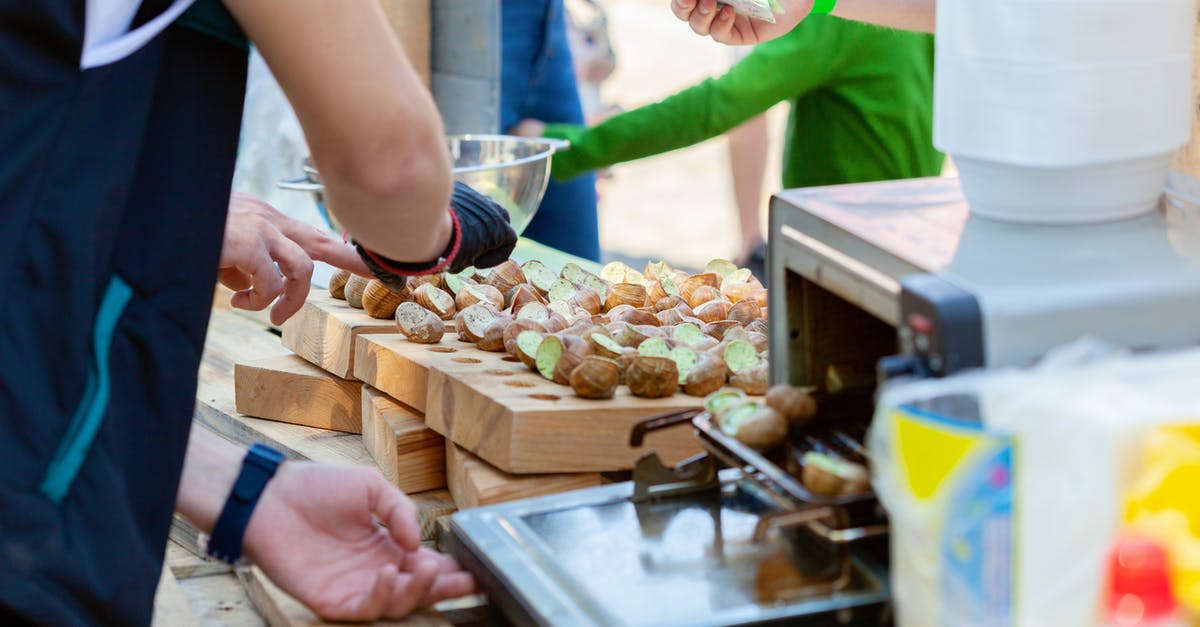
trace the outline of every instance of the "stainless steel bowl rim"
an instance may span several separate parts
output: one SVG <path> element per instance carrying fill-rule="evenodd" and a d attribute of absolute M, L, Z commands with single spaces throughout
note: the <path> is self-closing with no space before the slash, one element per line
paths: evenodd
<path fill-rule="evenodd" d="M 457 141 L 470 141 L 477 140 L 541 145 L 546 147 L 536 153 L 519 159 L 497 163 L 471 166 L 453 167 L 454 174 L 477 172 L 517 166 L 542 160 L 560 150 L 564 150 L 570 145 L 567 140 L 547 138 L 532 138 L 503 135 L 475 134 L 447 135 L 448 144 Z"/>
<path fill-rule="evenodd" d="M 496 163 L 456 167 L 452 168 L 452 173 L 457 174 L 479 172 L 522 165 L 543 159 L 569 147 L 569 141 L 560 139 L 548 138 L 532 138 L 513 136 L 489 134 L 462 134 L 458 135 L 448 135 L 446 139 L 448 144 L 460 141 L 506 141 L 516 143 L 544 145 L 546 148 L 534 154 L 515 160 Z M 309 181 L 316 183 L 321 183 L 319 175 L 309 155 L 302 159 L 302 169 Z"/>

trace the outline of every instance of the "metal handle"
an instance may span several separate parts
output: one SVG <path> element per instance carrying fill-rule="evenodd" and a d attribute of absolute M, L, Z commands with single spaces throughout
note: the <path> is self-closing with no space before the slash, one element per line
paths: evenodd
<path fill-rule="evenodd" d="M 645 419 L 635 424 L 630 436 L 630 446 L 636 448 L 642 445 L 645 437 L 648 433 L 691 421 L 693 417 L 700 413 L 701 409 L 687 409 L 658 415 Z"/>
<path fill-rule="evenodd" d="M 323 184 L 311 181 L 307 176 L 300 176 L 281 180 L 276 183 L 277 188 L 285 190 L 308 192 L 323 192 L 324 188 Z"/>
<path fill-rule="evenodd" d="M 886 524 L 878 524 L 842 529 L 833 529 L 820 520 L 812 520 L 803 523 L 813 532 L 831 542 L 837 544 L 849 543 L 864 539 L 887 536 L 890 527 Z"/>
<path fill-rule="evenodd" d="M 835 514 L 833 508 L 826 506 L 794 511 L 769 514 L 759 519 L 754 531 L 753 538 L 754 543 L 762 543 L 770 530 L 779 527 L 788 527 L 803 524 L 809 524 L 823 518 L 832 518 Z"/>

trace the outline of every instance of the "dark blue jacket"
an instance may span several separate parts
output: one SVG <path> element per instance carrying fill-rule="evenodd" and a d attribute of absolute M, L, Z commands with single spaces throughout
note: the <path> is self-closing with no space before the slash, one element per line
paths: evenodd
<path fill-rule="evenodd" d="M 171 27 L 119 59 L 82 70 L 85 2 L 60 0 L 0 0 L 0 615 L 49 625 L 149 623 L 194 403 L 196 376 L 212 297 L 235 156 L 245 77 L 246 52 L 192 31 Z M 168 3 L 147 1 L 133 24 L 148 23 Z"/>

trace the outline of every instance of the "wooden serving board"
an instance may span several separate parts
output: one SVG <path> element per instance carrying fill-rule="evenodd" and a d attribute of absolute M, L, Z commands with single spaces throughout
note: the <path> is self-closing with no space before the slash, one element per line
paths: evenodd
<path fill-rule="evenodd" d="M 503 471 L 513 473 L 599 472 L 630 469 L 645 452 L 656 450 L 666 463 L 674 463 L 701 450 L 688 427 L 677 427 L 650 434 L 644 447 L 635 450 L 627 445 L 632 426 L 644 418 L 660 413 L 702 406 L 702 399 L 680 393 L 666 399 L 644 399 L 631 396 L 624 385 L 613 400 L 592 400 L 576 397 L 570 389 L 546 380 L 505 354 L 483 352 L 449 334 L 437 346 L 410 343 L 400 334 L 373 334 L 358 337 L 355 371 L 363 381 L 414 408 L 423 409 L 427 426 Z"/>
<path fill-rule="evenodd" d="M 248 416 L 293 424 L 351 433 L 362 433 L 361 398 L 362 383 L 338 378 L 295 355 L 281 356 L 235 364 L 234 376 L 236 407 L 237 411 Z"/>
<path fill-rule="evenodd" d="M 282 326 L 282 345 L 317 366 L 342 378 L 355 378 L 353 373 L 355 338 L 362 334 L 381 333 L 397 333 L 397 328 L 393 319 L 378 319 L 368 316 L 363 310 L 350 307 L 346 301 L 332 298 L 327 291 L 314 289 L 300 311 Z"/>

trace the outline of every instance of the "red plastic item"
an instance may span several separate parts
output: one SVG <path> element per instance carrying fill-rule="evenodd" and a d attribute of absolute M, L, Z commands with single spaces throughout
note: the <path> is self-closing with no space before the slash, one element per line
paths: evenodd
<path fill-rule="evenodd" d="M 1177 605 L 1171 590 L 1167 555 L 1161 544 L 1153 540 L 1137 536 L 1124 536 L 1116 541 L 1109 555 L 1108 574 L 1108 596 L 1106 606 L 1111 624 L 1126 627 L 1158 625 L 1177 617 Z"/>

